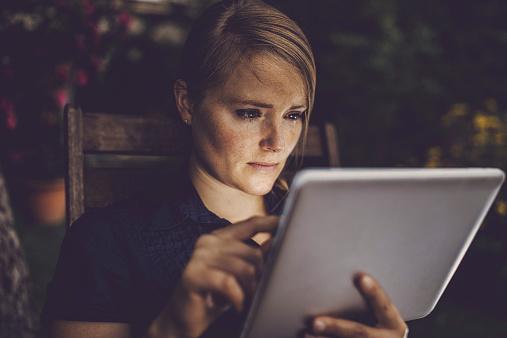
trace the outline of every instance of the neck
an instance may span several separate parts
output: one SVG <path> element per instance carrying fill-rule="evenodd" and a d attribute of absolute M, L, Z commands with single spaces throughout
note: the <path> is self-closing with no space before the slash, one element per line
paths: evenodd
<path fill-rule="evenodd" d="M 218 216 L 234 223 L 241 221 L 253 216 L 266 215 L 263 196 L 252 195 L 225 184 L 214 177 L 205 170 L 197 161 L 194 154 L 191 155 L 189 166 L 189 172 L 192 183 L 198 193 L 206 208 Z"/>

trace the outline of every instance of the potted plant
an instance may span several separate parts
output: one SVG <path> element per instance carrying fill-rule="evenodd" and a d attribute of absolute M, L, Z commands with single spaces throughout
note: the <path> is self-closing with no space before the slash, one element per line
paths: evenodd
<path fill-rule="evenodd" d="M 48 224 L 62 224 L 65 208 L 63 154 L 61 131 L 61 115 L 64 104 L 73 100 L 76 90 L 97 80 L 106 67 L 111 50 L 111 37 L 117 39 L 128 29 L 130 15 L 111 1 L 71 0 L 24 0 L 7 2 L 0 13 L 0 39 L 2 46 L 0 53 L 0 160 L 3 164 L 6 174 L 18 196 L 28 208 L 34 222 Z"/>

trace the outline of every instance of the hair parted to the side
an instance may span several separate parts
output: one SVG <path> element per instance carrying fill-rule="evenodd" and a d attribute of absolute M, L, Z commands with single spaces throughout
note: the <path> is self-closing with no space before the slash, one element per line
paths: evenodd
<path fill-rule="evenodd" d="M 296 151 L 296 159 L 301 158 L 306 140 L 309 119 L 313 106 L 316 83 L 316 69 L 313 54 L 308 40 L 299 26 L 290 18 L 278 10 L 260 0 L 229 0 L 216 3 L 210 6 L 196 21 L 187 38 L 183 51 L 179 77 L 187 83 L 187 89 L 191 100 L 198 105 L 208 89 L 224 84 L 241 59 L 259 53 L 268 53 L 292 65 L 300 75 L 305 87 L 307 109 L 303 123 L 303 130 L 301 139 Z"/>

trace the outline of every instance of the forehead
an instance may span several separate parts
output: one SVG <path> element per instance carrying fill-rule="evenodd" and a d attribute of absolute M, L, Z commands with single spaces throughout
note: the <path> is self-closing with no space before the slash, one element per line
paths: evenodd
<path fill-rule="evenodd" d="M 224 85 L 220 89 L 221 98 L 238 97 L 244 99 L 261 100 L 266 103 L 275 104 L 306 104 L 305 86 L 302 77 L 297 69 L 287 62 L 269 54 L 256 54 L 242 59 L 231 73 Z"/>

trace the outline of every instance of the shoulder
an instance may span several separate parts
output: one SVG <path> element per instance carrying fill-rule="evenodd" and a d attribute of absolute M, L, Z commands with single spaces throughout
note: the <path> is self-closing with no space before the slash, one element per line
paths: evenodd
<path fill-rule="evenodd" d="M 113 269 L 118 269 L 123 266 L 137 275 L 152 279 L 164 280 L 167 273 L 174 273 L 183 267 L 190 255 L 195 241 L 199 234 L 197 226 L 189 226 L 189 221 L 184 207 L 188 191 L 186 186 L 175 183 L 172 187 L 159 191 L 154 191 L 115 203 L 107 207 L 88 211 L 83 215 L 70 227 L 62 248 L 63 255 L 75 252 L 77 256 L 87 261 L 103 263 L 109 261 L 116 265 Z"/>
<path fill-rule="evenodd" d="M 91 237 L 113 236 L 119 238 L 124 237 L 130 231 L 136 231 L 142 229 L 156 228 L 162 222 L 166 225 L 171 225 L 180 222 L 182 217 L 180 210 L 180 202 L 186 193 L 186 188 L 177 182 L 177 180 L 172 180 L 172 183 L 165 182 L 155 189 L 141 193 L 127 199 L 116 202 L 108 206 L 101 208 L 89 209 L 72 224 L 68 232 L 68 236 L 78 237 L 84 240 Z"/>
<path fill-rule="evenodd" d="M 161 260 L 176 271 L 176 264 L 170 260 L 172 256 L 166 247 L 161 247 L 158 242 L 161 236 L 150 230 L 159 220 L 162 213 L 163 219 L 174 217 L 173 209 L 168 201 L 159 199 L 141 200 L 136 198 L 120 202 L 107 207 L 88 211 L 72 224 L 63 241 L 54 276 L 48 288 L 45 312 L 48 318 L 83 321 L 93 321 L 130 322 L 133 317 L 140 316 L 129 304 L 142 302 L 155 303 L 153 299 L 160 298 L 166 290 L 160 281 L 164 271 L 160 271 L 158 261 Z M 173 236 L 170 232 L 166 232 L 168 236 Z"/>

